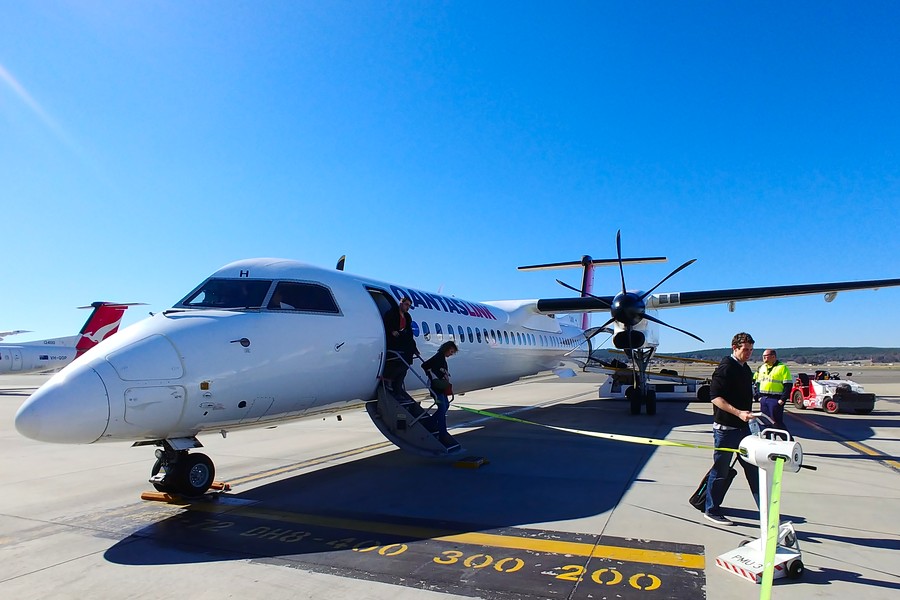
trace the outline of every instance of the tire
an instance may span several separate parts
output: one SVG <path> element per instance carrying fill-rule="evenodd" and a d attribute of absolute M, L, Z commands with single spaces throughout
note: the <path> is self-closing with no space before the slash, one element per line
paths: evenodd
<path fill-rule="evenodd" d="M 640 391 L 633 387 L 630 387 L 626 389 L 625 395 L 629 402 L 630 410 L 630 414 L 637 415 L 641 413 L 641 396 Z"/>
<path fill-rule="evenodd" d="M 215 469 L 211 459 L 201 453 L 187 454 L 179 459 L 174 472 L 168 476 L 175 480 L 170 484 L 175 491 L 185 496 L 201 496 L 208 490 L 214 481 Z"/>
<path fill-rule="evenodd" d="M 839 403 L 836 399 L 829 396 L 825 396 L 823 400 L 822 406 L 824 411 L 829 414 L 836 414 L 839 410 Z"/>
<path fill-rule="evenodd" d="M 162 462 L 158 458 L 151 469 L 151 478 L 157 475 L 160 471 L 162 467 Z M 152 484 L 157 491 L 166 493 L 166 492 L 170 491 L 168 487 L 164 485 L 156 483 Z"/>
<path fill-rule="evenodd" d="M 788 565 L 786 573 L 786 577 L 790 579 L 799 579 L 802 575 L 804 571 L 804 565 L 800 559 L 796 559 Z"/>
<path fill-rule="evenodd" d="M 656 414 L 657 401 L 656 400 L 656 390 L 651 390 L 647 392 L 646 399 L 646 413 L 648 416 L 652 416 Z"/>
<path fill-rule="evenodd" d="M 799 390 L 795 390 L 792 395 L 792 401 L 795 407 L 801 410 L 805 409 L 803 402 L 803 393 Z"/>
<path fill-rule="evenodd" d="M 710 386 L 707 384 L 702 384 L 698 389 L 697 393 L 697 397 L 698 401 L 705 403 L 709 403 L 711 399 L 710 396 Z"/>

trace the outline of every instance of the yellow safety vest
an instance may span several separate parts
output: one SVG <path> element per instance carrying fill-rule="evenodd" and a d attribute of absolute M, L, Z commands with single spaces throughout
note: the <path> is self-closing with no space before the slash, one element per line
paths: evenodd
<path fill-rule="evenodd" d="M 759 385 L 759 389 L 760 393 L 765 394 L 782 395 L 786 385 L 790 387 L 793 381 L 788 367 L 783 363 L 777 361 L 771 368 L 765 364 L 761 365 L 753 377 Z"/>

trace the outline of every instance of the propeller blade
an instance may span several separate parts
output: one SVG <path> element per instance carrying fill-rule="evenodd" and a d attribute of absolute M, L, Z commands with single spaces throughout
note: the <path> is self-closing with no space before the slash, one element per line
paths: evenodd
<path fill-rule="evenodd" d="M 626 288 L 625 283 L 623 265 L 622 261 L 621 242 L 621 231 L 618 229 L 616 238 L 617 250 L 617 255 L 620 272 L 622 287 L 622 293 L 626 293 Z"/>
<path fill-rule="evenodd" d="M 585 295 L 598 301 L 607 308 L 611 308 L 612 306 L 603 299 L 592 294 L 588 292 L 585 292 Z M 557 283 L 566 288 L 579 293 L 580 294 L 583 292 L 580 289 L 570 285 L 556 278 Z"/>
<path fill-rule="evenodd" d="M 685 268 L 694 263 L 698 259 L 691 259 L 680 266 L 674 270 L 667 276 L 660 281 L 648 291 L 643 294 L 639 299 L 643 300 L 647 297 L 656 289 L 663 283 L 676 274 Z"/>
<path fill-rule="evenodd" d="M 675 330 L 687 335 L 703 343 L 706 343 L 703 339 L 685 330 L 673 326 L 666 323 L 651 315 L 644 313 L 643 318 L 664 326 L 668 327 Z"/>

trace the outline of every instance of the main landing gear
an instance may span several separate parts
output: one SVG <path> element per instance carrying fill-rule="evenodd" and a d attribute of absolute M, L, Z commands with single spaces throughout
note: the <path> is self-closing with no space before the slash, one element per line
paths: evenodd
<path fill-rule="evenodd" d="M 157 491 L 185 496 L 201 496 L 212 486 L 215 474 L 215 468 L 210 458 L 203 453 L 190 453 L 185 449 L 176 449 L 167 441 L 162 441 L 163 447 L 156 450 L 157 459 L 151 471 L 150 483 L 155 487 Z"/>
<path fill-rule="evenodd" d="M 629 402 L 630 410 L 630 414 L 635 415 L 641 414 L 642 405 L 646 404 L 646 415 L 656 415 L 656 390 L 649 390 L 643 391 L 638 387 L 628 387 L 625 392 L 626 398 Z"/>
<path fill-rule="evenodd" d="M 628 349 L 623 350 L 637 368 L 635 375 L 636 385 L 627 389 L 625 393 L 630 405 L 630 414 L 636 415 L 641 413 L 642 404 L 646 404 L 646 415 L 656 415 L 656 391 L 651 389 L 647 381 L 647 368 L 655 348 L 646 348 Z"/>

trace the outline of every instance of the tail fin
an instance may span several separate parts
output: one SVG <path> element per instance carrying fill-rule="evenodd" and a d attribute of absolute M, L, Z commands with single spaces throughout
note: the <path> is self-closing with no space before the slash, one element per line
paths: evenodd
<path fill-rule="evenodd" d="M 94 308 L 80 332 L 80 337 L 76 345 L 76 357 L 80 356 L 104 339 L 117 331 L 126 309 L 135 303 L 95 302 L 88 306 L 78 308 Z"/>

